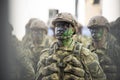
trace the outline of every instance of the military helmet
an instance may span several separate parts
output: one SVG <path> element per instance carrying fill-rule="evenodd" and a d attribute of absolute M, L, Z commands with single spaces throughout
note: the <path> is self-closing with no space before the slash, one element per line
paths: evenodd
<path fill-rule="evenodd" d="M 96 27 L 94 26 L 98 27 L 96 26 L 106 27 L 109 31 L 109 23 L 107 19 L 105 17 L 101 16 L 96 16 L 92 17 L 89 21 L 88 26 L 87 24 L 88 28 Z"/>
<path fill-rule="evenodd" d="M 34 20 L 31 24 L 30 29 L 37 28 L 45 30 L 47 34 L 48 28 L 45 23 L 41 20 Z"/>
<path fill-rule="evenodd" d="M 70 23 L 75 29 L 75 33 L 76 32 L 76 28 L 78 25 L 77 21 L 76 20 L 72 15 L 72 14 L 65 12 L 67 13 L 58 13 L 55 17 L 52 22 L 53 27 L 54 26 L 56 22 L 61 22 L 61 21 Z"/>
<path fill-rule="evenodd" d="M 25 28 L 28 29 L 30 28 L 31 24 L 34 20 L 39 20 L 36 18 L 31 18 L 26 25 Z"/>

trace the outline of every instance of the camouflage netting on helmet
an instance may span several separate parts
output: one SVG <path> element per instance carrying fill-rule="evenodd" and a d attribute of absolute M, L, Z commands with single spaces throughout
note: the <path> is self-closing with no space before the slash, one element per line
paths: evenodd
<path fill-rule="evenodd" d="M 96 26 L 106 27 L 109 31 L 109 23 L 107 19 L 105 17 L 101 16 L 96 16 L 92 17 L 89 21 L 88 26 L 87 24 L 88 28 L 95 27 L 95 26 L 98 27 Z"/>
<path fill-rule="evenodd" d="M 45 23 L 41 20 L 35 20 L 31 23 L 30 27 L 31 29 L 36 28 L 42 29 L 46 31 L 47 34 L 48 28 Z"/>
<path fill-rule="evenodd" d="M 36 18 L 31 18 L 28 22 L 25 27 L 26 29 L 30 28 L 31 23 L 35 20 L 39 20 Z"/>
<path fill-rule="evenodd" d="M 70 23 L 75 29 L 75 31 L 78 26 L 78 23 L 76 19 L 71 15 L 73 14 L 67 13 L 60 13 L 56 15 L 52 22 L 53 27 L 54 26 L 56 22 L 61 22 L 61 21 Z M 76 34 L 76 31 L 75 32 Z"/>

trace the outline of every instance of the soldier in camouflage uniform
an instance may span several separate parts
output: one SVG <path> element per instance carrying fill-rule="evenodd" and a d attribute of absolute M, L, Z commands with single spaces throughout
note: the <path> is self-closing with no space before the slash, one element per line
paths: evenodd
<path fill-rule="evenodd" d="M 35 76 L 35 75 L 37 68 L 37 64 L 39 60 L 41 50 L 43 50 L 45 48 L 49 47 L 49 40 L 47 36 L 47 30 L 48 32 L 47 28 L 48 29 L 44 22 L 41 20 L 34 20 L 31 24 L 30 28 L 31 32 L 30 31 L 31 39 L 31 43 L 27 49 L 24 49 L 25 57 L 27 59 L 25 59 L 27 63 L 26 64 L 28 65 L 28 69 L 31 70 L 28 72 L 31 72 L 27 74 L 30 75 L 28 74 L 32 75 L 31 74 Z M 31 80 L 35 79 L 34 78 L 33 76 Z"/>
<path fill-rule="evenodd" d="M 102 16 L 95 16 L 91 18 L 88 24 L 88 29 L 89 27 L 92 37 L 92 42 L 88 47 L 91 51 L 96 53 L 98 56 L 100 63 L 100 64 L 102 67 L 106 75 L 107 79 L 108 80 L 116 80 L 117 78 L 117 69 L 118 71 L 116 64 L 119 62 L 118 59 L 119 61 L 118 56 L 119 56 L 118 47 L 116 44 L 115 38 L 111 35 L 109 33 L 109 24 L 106 18 Z"/>
<path fill-rule="evenodd" d="M 69 13 L 59 13 L 52 22 L 55 28 L 55 36 L 57 39 L 57 41 L 53 43 L 49 49 L 46 49 L 41 52 L 40 60 L 38 64 L 39 64 L 38 72 L 36 75 L 36 80 L 106 80 L 106 77 L 101 68 L 97 59 L 98 59 L 96 55 L 95 54 L 90 52 L 88 49 L 83 47 L 81 43 L 77 42 L 75 42 L 72 38 L 73 34 L 77 33 L 76 32 L 76 29 L 75 29 L 77 25 L 76 25 L 77 23 L 73 16 Z"/>
<path fill-rule="evenodd" d="M 25 34 L 23 38 L 22 39 L 22 44 L 21 42 L 22 48 L 22 53 L 21 51 L 22 57 L 21 55 L 21 60 L 20 60 L 23 67 L 21 70 L 21 74 L 20 79 L 23 80 L 33 80 L 34 78 L 35 73 L 30 61 L 30 57 L 28 56 L 31 52 L 30 51 L 30 46 L 32 43 L 31 32 L 30 27 L 32 23 L 34 20 L 39 20 L 36 18 L 31 18 L 28 22 L 25 27 Z"/>
<path fill-rule="evenodd" d="M 5 71 L 7 71 L 7 75 L 6 75 L 8 79 L 9 80 L 22 80 L 20 79 L 21 77 L 20 78 L 21 74 L 19 73 L 21 73 L 21 69 L 23 68 L 21 65 L 21 43 L 17 38 L 16 36 L 12 34 L 13 28 L 11 24 L 8 24 L 6 35 L 7 37 L 6 41 L 7 43 L 6 42 L 7 50 L 7 54 L 8 52 L 7 56 L 6 60 L 7 58 L 6 62 L 7 60 L 7 66 L 8 64 L 7 69 L 9 69 Z"/>
<path fill-rule="evenodd" d="M 22 45 L 24 49 L 29 48 L 30 45 L 32 41 L 31 38 L 31 32 L 30 28 L 31 24 L 34 20 L 39 20 L 36 18 L 31 18 L 28 22 L 25 27 L 25 35 L 22 39 Z"/>
<path fill-rule="evenodd" d="M 116 38 L 118 42 L 118 43 L 120 47 L 120 18 L 119 16 L 116 20 L 110 23 L 111 27 L 110 28 L 111 35 L 112 33 Z"/>

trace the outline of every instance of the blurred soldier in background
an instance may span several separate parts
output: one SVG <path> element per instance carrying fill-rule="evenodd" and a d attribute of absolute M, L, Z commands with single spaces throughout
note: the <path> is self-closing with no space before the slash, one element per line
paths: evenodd
<path fill-rule="evenodd" d="M 6 44 L 7 46 L 7 54 L 8 52 L 7 59 L 7 65 L 8 63 L 7 68 L 9 70 L 5 70 L 7 71 L 7 75 L 6 75 L 8 79 L 9 80 L 22 80 L 20 79 L 21 73 L 20 75 L 22 67 L 21 64 L 21 60 L 20 62 L 21 58 L 21 55 L 22 57 L 21 52 L 21 43 L 17 38 L 16 36 L 12 34 L 13 28 L 11 24 L 8 24 L 8 26 L 6 30 L 8 31 L 6 32 L 7 40 L 6 38 L 7 42 Z"/>
<path fill-rule="evenodd" d="M 110 25 L 111 25 L 110 30 L 111 34 L 113 34 L 116 38 L 118 42 L 118 43 L 120 47 L 120 18 L 119 16 L 116 20 L 116 21 L 111 22 Z"/>
<path fill-rule="evenodd" d="M 113 34 L 113 37 L 114 35 L 117 40 L 117 44 L 120 46 L 120 18 L 119 16 L 116 20 L 116 21 L 110 23 L 110 33 Z M 120 64 L 120 60 L 119 57 L 117 61 L 118 71 L 118 80 L 120 79 L 120 66 L 119 68 Z M 120 47 L 119 48 L 120 51 Z M 120 56 L 120 55 L 119 54 L 119 56 Z M 119 62 L 118 63 L 118 61 L 119 61 Z"/>
<path fill-rule="evenodd" d="M 52 22 L 55 28 L 55 36 L 57 39 L 57 41 L 53 43 L 49 49 L 46 49 L 41 52 L 40 60 L 38 64 L 39 64 L 39 70 L 37 74 L 36 75 L 36 80 L 106 80 L 106 77 L 101 68 L 97 59 L 97 56 L 89 51 L 88 49 L 83 47 L 81 43 L 77 42 L 72 39 L 73 34 L 77 33 L 76 32 L 77 22 L 74 18 L 70 13 L 59 13 Z"/>
<path fill-rule="evenodd" d="M 117 46 L 116 41 L 116 40 L 113 36 L 109 34 L 109 28 L 110 26 L 107 20 L 107 19 L 102 16 L 95 16 L 91 18 L 88 24 L 88 29 L 89 27 L 92 37 L 92 42 L 88 47 L 91 51 L 96 53 L 98 56 L 100 63 L 100 64 L 102 67 L 107 77 L 107 80 L 116 80 L 117 78 L 117 72 L 118 70 L 117 65 L 119 62 L 120 61 L 118 56 L 120 56 L 119 46 Z"/>
<path fill-rule="evenodd" d="M 25 27 L 25 35 L 22 39 L 22 53 L 21 51 L 22 55 L 22 60 L 21 61 L 24 68 L 21 70 L 21 80 L 33 80 L 34 79 L 34 75 L 35 75 L 33 67 L 32 68 L 31 63 L 29 59 L 28 54 L 30 53 L 30 49 L 29 51 L 30 47 L 31 43 L 32 45 L 31 31 L 30 27 L 32 22 L 35 20 L 39 20 L 36 18 L 31 18 L 28 22 Z"/>
<path fill-rule="evenodd" d="M 31 38 L 31 32 L 30 27 L 31 23 L 35 20 L 39 20 L 36 18 L 31 18 L 28 22 L 25 27 L 25 34 L 22 40 L 22 44 L 23 48 L 29 48 L 30 45 L 32 41 Z"/>
<path fill-rule="evenodd" d="M 28 47 L 29 48 L 24 49 L 25 59 L 28 69 L 27 67 L 28 71 L 29 69 L 28 73 L 29 71 L 28 75 L 28 77 L 29 75 L 28 80 L 33 80 L 35 76 L 35 74 L 37 70 L 37 64 L 39 60 L 40 56 L 41 49 L 42 50 L 45 48 L 49 47 L 49 41 L 47 35 L 48 29 L 44 22 L 38 19 L 34 19 L 36 20 L 33 20 L 30 26 L 30 36 L 31 40 L 30 38 L 31 41 Z M 31 74 L 32 76 L 33 77 L 30 76 Z M 27 43 L 29 43 L 28 41 Z"/>

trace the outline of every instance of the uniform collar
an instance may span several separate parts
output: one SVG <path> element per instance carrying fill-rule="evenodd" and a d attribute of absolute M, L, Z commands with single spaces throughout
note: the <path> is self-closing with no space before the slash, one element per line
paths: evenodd
<path fill-rule="evenodd" d="M 62 50 L 71 51 L 73 50 L 75 42 L 73 39 L 72 41 L 71 41 L 69 46 L 59 47 L 58 49 Z"/>
<path fill-rule="evenodd" d="M 95 49 L 94 44 L 93 42 L 90 46 L 90 50 L 92 51 L 99 50 L 97 49 L 102 50 L 106 50 L 108 47 L 108 42 L 104 42 L 106 43 L 100 48 L 96 48 Z"/>

